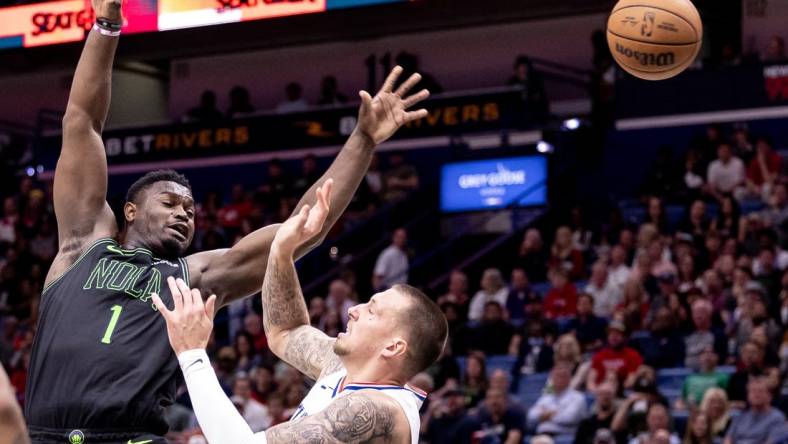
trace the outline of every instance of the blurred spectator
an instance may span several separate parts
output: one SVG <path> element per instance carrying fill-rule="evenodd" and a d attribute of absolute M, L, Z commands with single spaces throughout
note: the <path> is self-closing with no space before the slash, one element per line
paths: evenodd
<path fill-rule="evenodd" d="M 337 81 L 334 76 L 325 76 L 321 81 L 321 88 L 320 97 L 318 101 L 318 105 L 340 105 L 347 102 L 347 97 L 339 91 Z"/>
<path fill-rule="evenodd" d="M 231 393 L 231 389 L 233 388 L 233 383 L 236 371 L 237 360 L 237 356 L 233 348 L 228 346 L 224 346 L 219 349 L 217 353 L 217 360 L 215 365 L 217 377 L 225 393 Z"/>
<path fill-rule="evenodd" d="M 406 284 L 408 280 L 409 261 L 407 251 L 407 231 L 403 228 L 397 228 L 392 235 L 392 243 L 385 249 L 381 252 L 376 261 L 373 273 L 372 286 L 375 291 L 384 291 L 398 284 Z"/>
<path fill-rule="evenodd" d="M 597 430 L 595 434 L 593 435 L 593 439 L 592 444 L 615 444 L 615 438 L 612 432 L 607 428 L 604 428 Z"/>
<path fill-rule="evenodd" d="M 530 282 L 542 282 L 546 280 L 546 264 L 548 260 L 548 255 L 545 250 L 540 231 L 534 228 L 529 228 L 526 232 L 520 246 L 516 264 L 524 269 Z"/>
<path fill-rule="evenodd" d="M 566 270 L 562 268 L 555 268 L 550 271 L 549 276 L 551 288 L 545 296 L 544 305 L 544 313 L 547 318 L 552 319 L 563 317 L 572 317 L 576 315 L 577 311 L 577 294 L 576 289 L 573 283 L 569 281 L 568 274 Z"/>
<path fill-rule="evenodd" d="M 649 310 L 648 296 L 644 287 L 641 283 L 635 280 L 630 280 L 624 287 L 622 302 L 616 308 L 614 317 L 620 317 L 625 327 L 633 331 L 640 330 L 643 326 L 644 320 Z M 644 254 L 641 258 L 647 258 Z"/>
<path fill-rule="evenodd" d="M 684 440 L 681 444 L 712 444 L 714 440 L 711 431 L 711 423 L 708 416 L 704 412 L 700 411 L 690 416 L 689 421 L 687 421 L 687 430 L 684 434 Z"/>
<path fill-rule="evenodd" d="M 607 444 L 614 444 L 613 434 L 609 430 L 616 410 L 615 397 L 616 387 L 612 382 L 607 382 L 600 385 L 594 394 L 595 400 L 590 409 L 590 415 L 579 424 L 575 437 L 575 444 L 596 444 L 605 439 L 597 439 L 597 434 L 601 431 L 607 431 L 609 435 Z"/>
<path fill-rule="evenodd" d="M 592 267 L 589 283 L 585 288 L 585 292 L 592 296 L 594 301 L 593 311 L 595 315 L 607 318 L 611 317 L 615 308 L 621 301 L 621 287 L 615 283 L 609 274 L 607 265 L 601 260 L 594 263 Z M 615 254 L 620 255 L 621 249 Z M 620 259 L 619 255 L 616 259 Z M 619 267 L 624 264 L 619 264 Z"/>
<path fill-rule="evenodd" d="M 593 392 L 602 383 L 612 379 L 629 387 L 633 385 L 636 372 L 643 362 L 641 355 L 635 350 L 625 345 L 626 339 L 626 329 L 620 321 L 612 321 L 608 326 L 607 345 L 599 351 L 593 355 L 591 369 L 589 373 L 586 385 L 587 389 Z"/>
<path fill-rule="evenodd" d="M 300 196 L 306 193 L 312 185 L 316 183 L 321 178 L 321 173 L 318 169 L 317 158 L 312 154 L 308 154 L 303 159 L 300 177 L 296 178 L 293 182 L 293 193 Z"/>
<path fill-rule="evenodd" d="M 717 439 L 721 439 L 726 435 L 731 423 L 730 409 L 728 399 L 726 393 L 723 389 L 712 387 L 707 390 L 700 404 L 700 411 L 705 413 L 708 417 L 710 423 L 712 436 Z"/>
<path fill-rule="evenodd" d="M 339 279 L 334 279 L 329 286 L 329 291 L 325 299 L 326 310 L 329 312 L 337 312 L 341 318 L 341 328 L 343 329 L 347 324 L 349 315 L 348 312 L 351 307 L 356 304 L 351 299 L 352 288 L 347 283 Z"/>
<path fill-rule="evenodd" d="M 423 417 L 421 426 L 422 434 L 430 444 L 453 444 L 461 441 L 464 438 L 461 436 L 462 428 L 466 423 L 465 399 L 462 391 L 457 389 L 450 389 L 441 398 L 433 399 Z"/>
<path fill-rule="evenodd" d="M 743 344 L 740 348 L 740 357 L 739 368 L 730 378 L 727 389 L 727 394 L 732 406 L 738 408 L 743 408 L 747 397 L 747 388 L 749 381 L 759 377 L 765 376 L 770 378 L 774 378 L 778 372 L 776 368 L 768 367 L 765 362 L 765 352 L 764 348 L 754 342 L 750 341 Z"/>
<path fill-rule="evenodd" d="M 569 387 L 572 374 L 572 368 L 565 364 L 558 364 L 551 370 L 552 392 L 543 394 L 529 410 L 527 416 L 529 424 L 535 425 L 536 433 L 545 433 L 553 435 L 574 435 L 580 423 L 586 414 L 586 401 L 584 396 L 579 392 Z"/>
<path fill-rule="evenodd" d="M 483 316 L 478 326 L 472 329 L 471 337 L 474 349 L 480 350 L 489 355 L 502 355 L 506 354 L 512 337 L 514 333 L 514 327 L 503 319 L 503 310 L 500 304 L 494 300 L 489 300 L 484 307 Z"/>
<path fill-rule="evenodd" d="M 769 227 L 777 228 L 784 246 L 786 238 L 788 216 L 788 190 L 786 184 L 782 183 L 777 183 L 773 188 L 771 193 L 767 201 L 768 207 L 761 212 L 762 221 Z"/>
<path fill-rule="evenodd" d="M 288 421 L 289 417 L 286 415 L 285 404 L 284 398 L 280 395 L 274 393 L 269 399 L 267 407 L 271 418 L 271 427 Z"/>
<path fill-rule="evenodd" d="M 785 423 L 786 419 L 784 414 L 771 406 L 772 396 L 767 378 L 754 378 L 747 383 L 747 394 L 748 408 L 737 417 L 733 421 L 725 439 L 725 444 L 756 443 L 765 443 L 770 441 Z"/>
<path fill-rule="evenodd" d="M 499 389 L 489 389 L 486 394 L 484 403 L 472 420 L 474 424 L 472 433 L 469 437 L 472 442 L 497 442 L 507 444 L 518 444 L 522 442 L 525 426 L 525 416 L 520 406 L 512 405 L 504 391 Z"/>
<path fill-rule="evenodd" d="M 620 293 L 623 292 L 624 285 L 628 281 L 631 269 L 627 264 L 627 251 L 622 245 L 618 244 L 612 247 L 610 257 L 610 263 L 608 267 L 608 280 L 617 288 Z M 603 313 L 597 313 L 597 315 L 603 316 Z"/>
<path fill-rule="evenodd" d="M 574 281 L 583 277 L 585 273 L 583 256 L 581 251 L 577 249 L 573 241 L 571 229 L 567 226 L 559 226 L 556 231 L 554 242 L 551 248 L 551 255 L 549 263 L 550 268 L 562 268 L 567 272 L 570 279 Z"/>
<path fill-rule="evenodd" d="M 242 184 L 234 184 L 231 193 L 231 202 L 218 210 L 218 214 L 219 222 L 224 229 L 232 236 L 239 230 L 244 220 L 247 219 L 252 210 L 252 203 L 247 194 Z"/>
<path fill-rule="evenodd" d="M 0 220 L 0 243 L 4 242 L 6 243 L 13 244 L 15 240 L 15 233 L 19 219 L 19 214 L 16 201 L 11 197 L 6 197 L 4 200 L 4 207 L 3 216 Z"/>
<path fill-rule="evenodd" d="M 590 366 L 590 361 L 583 362 L 583 357 L 579 343 L 572 333 L 560 335 L 553 345 L 553 366 L 560 365 L 568 366 L 572 374 L 572 378 L 570 382 L 570 387 L 574 389 L 578 389 L 584 386 L 588 370 Z"/>
<path fill-rule="evenodd" d="M 724 333 L 718 330 L 712 328 L 712 322 L 713 306 L 707 299 L 699 299 L 692 304 L 691 310 L 694 329 L 685 337 L 685 366 L 691 368 L 696 369 L 700 367 L 700 357 L 704 350 L 708 348 L 714 349 L 718 356 L 724 360 L 727 356 L 727 342 Z"/>
<path fill-rule="evenodd" d="M 499 269 L 495 268 L 489 268 L 484 270 L 480 284 L 480 290 L 475 294 L 471 300 L 467 318 L 472 321 L 477 321 L 481 320 L 486 304 L 492 301 L 497 302 L 501 307 L 505 307 L 508 294 L 508 290 Z"/>
<path fill-rule="evenodd" d="M 293 189 L 292 180 L 286 172 L 283 164 L 281 160 L 277 158 L 273 158 L 268 162 L 267 169 L 267 176 L 265 182 L 257 189 L 260 196 L 268 211 L 274 212 L 279 209 L 286 198 L 290 197 Z M 287 208 L 287 213 L 291 210 Z M 289 213 L 285 217 L 289 217 Z"/>
<path fill-rule="evenodd" d="M 700 355 L 698 372 L 690 375 L 684 380 L 682 387 L 682 397 L 681 402 L 690 409 L 700 406 L 706 392 L 710 389 L 716 387 L 724 390 L 727 388 L 729 377 L 727 373 L 717 372 L 716 367 L 719 358 L 712 347 L 706 347 Z"/>
<path fill-rule="evenodd" d="M 384 200 L 388 202 L 398 202 L 407 198 L 409 194 L 419 188 L 419 179 L 418 172 L 414 166 L 406 163 L 403 155 L 398 153 L 391 153 L 388 158 L 388 168 L 383 175 L 384 187 Z"/>
<path fill-rule="evenodd" d="M 403 51 L 398 54 L 395 59 L 396 64 L 402 67 L 403 71 L 394 87 L 394 91 L 402 83 L 408 79 L 415 73 L 421 74 L 421 80 L 411 88 L 411 93 L 417 93 L 423 89 L 427 89 L 432 95 L 443 93 L 443 88 L 432 75 L 424 71 L 420 66 L 418 57 L 414 54 Z"/>
<path fill-rule="evenodd" d="M 526 303 L 536 296 L 530 286 L 527 275 L 524 269 L 520 268 L 513 268 L 511 275 L 511 280 L 509 292 L 506 301 L 506 308 L 510 320 L 520 322 L 525 318 L 525 307 Z"/>
<path fill-rule="evenodd" d="M 709 228 L 710 224 L 706 214 L 706 206 L 704 202 L 698 199 L 693 201 L 688 212 L 688 216 L 681 224 L 678 231 L 691 235 L 693 239 L 694 246 L 701 247 L 704 243 L 706 234 Z"/>
<path fill-rule="evenodd" d="M 572 332 L 576 337 L 584 353 L 593 352 L 602 346 L 606 338 L 606 330 L 607 322 L 602 318 L 595 315 L 592 310 L 594 306 L 594 297 L 586 293 L 581 293 L 577 298 L 577 316 L 569 320 L 566 326 L 566 331 Z"/>
<path fill-rule="evenodd" d="M 532 437 L 528 444 L 555 444 L 555 441 L 552 436 L 544 434 L 543 434 Z"/>
<path fill-rule="evenodd" d="M 663 202 L 661 198 L 656 196 L 652 196 L 648 198 L 647 205 L 647 210 L 645 222 L 655 226 L 660 234 L 666 234 L 668 231 L 667 220 L 667 216 L 666 216 Z"/>
<path fill-rule="evenodd" d="M 720 205 L 720 211 L 716 219 L 712 221 L 711 230 L 722 237 L 734 237 L 738 236 L 739 229 L 740 209 L 738 202 L 731 196 L 726 195 L 721 198 Z"/>
<path fill-rule="evenodd" d="M 466 274 L 458 270 L 453 270 L 450 274 L 449 278 L 448 291 L 447 293 L 439 297 L 437 301 L 438 305 L 442 305 L 445 303 L 451 303 L 456 305 L 460 316 L 465 321 L 468 313 L 470 298 L 468 295 L 468 279 Z"/>
<path fill-rule="evenodd" d="M 462 389 L 465 395 L 465 405 L 469 408 L 474 407 L 484 398 L 488 388 L 488 381 L 486 369 L 486 356 L 481 352 L 470 352 L 467 358 L 465 372 L 462 377 Z"/>
<path fill-rule="evenodd" d="M 242 117 L 254 112 L 255 110 L 250 101 L 249 91 L 245 88 L 240 86 L 234 86 L 229 93 L 229 107 L 227 113 L 228 118 Z"/>
<path fill-rule="evenodd" d="M 260 357 L 255 349 L 252 336 L 247 331 L 241 331 L 235 336 L 234 348 L 238 359 L 237 370 L 244 372 L 249 372 L 260 363 Z"/>
<path fill-rule="evenodd" d="M 764 63 L 783 63 L 787 61 L 785 49 L 785 43 L 783 38 L 774 34 L 770 39 L 765 52 L 763 59 Z"/>
<path fill-rule="evenodd" d="M 636 343 L 636 347 L 642 354 L 645 363 L 650 366 L 656 368 L 662 368 L 681 367 L 684 363 L 684 344 L 683 339 L 677 327 L 677 320 L 674 316 L 666 304 L 655 312 L 654 319 L 650 326 L 650 334 L 640 338 Z"/>
<path fill-rule="evenodd" d="M 514 65 L 514 73 L 508 80 L 507 84 L 511 86 L 520 86 L 522 89 L 522 98 L 523 102 L 526 106 L 526 114 L 536 121 L 540 121 L 546 117 L 549 112 L 549 102 L 546 95 L 543 78 L 539 72 L 535 70 L 531 61 L 527 56 L 518 56 Z"/>
<path fill-rule="evenodd" d="M 670 425 L 670 417 L 669 412 L 664 404 L 657 402 L 652 402 L 648 407 L 646 414 L 646 430 L 636 434 L 631 433 L 631 428 L 629 435 L 633 437 L 628 441 L 631 444 L 645 444 L 660 443 L 679 444 L 681 439 L 674 433 L 669 433 Z"/>
<path fill-rule="evenodd" d="M 711 162 L 708 168 L 707 179 L 707 192 L 718 200 L 724 195 L 731 194 L 738 187 L 744 183 L 745 177 L 745 167 L 743 162 L 739 158 L 734 156 L 731 145 L 726 142 L 720 144 L 717 150 L 717 159 Z"/>
<path fill-rule="evenodd" d="M 234 403 L 239 403 L 242 407 L 242 415 L 244 419 L 249 425 L 253 432 L 259 432 L 264 430 L 269 427 L 271 423 L 271 419 L 265 406 L 252 398 L 252 386 L 249 377 L 244 373 L 239 373 L 235 378 L 233 384 L 233 395 L 232 399 Z"/>
<path fill-rule="evenodd" d="M 555 338 L 555 329 L 549 321 L 540 319 L 541 309 L 533 306 L 541 307 L 541 301 L 535 302 L 527 308 L 535 317 L 528 317 L 523 327 L 522 332 L 514 335 L 510 347 L 510 355 L 518 356 L 515 366 L 519 373 L 526 374 L 541 373 L 547 371 L 552 367 L 554 354 L 552 345 Z"/>
<path fill-rule="evenodd" d="M 764 137 L 759 137 L 756 141 L 756 154 L 748 164 L 746 172 L 746 180 L 744 186 L 738 189 L 736 194 L 737 200 L 744 200 L 746 199 L 767 201 L 773 187 L 778 179 L 782 164 L 780 156 L 772 148 L 772 144 L 770 140 Z"/>
<path fill-rule="evenodd" d="M 364 181 L 367 185 L 372 193 L 379 196 L 383 193 L 384 181 L 383 174 L 380 169 L 380 158 L 378 154 L 374 153 L 371 159 L 369 167 L 365 176 Z"/>
<path fill-rule="evenodd" d="M 660 209 L 665 210 L 661 205 L 661 199 L 656 196 L 674 197 L 679 185 L 679 179 L 674 162 L 672 148 L 671 146 L 663 145 L 658 148 L 656 157 L 652 163 L 643 185 L 643 194 L 650 196 L 648 202 L 648 215 L 647 222 L 656 223 L 652 213 L 654 203 L 660 203 Z M 667 227 L 663 222 L 657 225 L 662 233 Z M 660 218 L 664 223 L 664 211 L 663 211 Z"/>
<path fill-rule="evenodd" d="M 691 149 L 686 153 L 682 178 L 679 189 L 679 194 L 685 201 L 690 201 L 699 197 L 704 185 L 704 178 L 707 172 L 704 171 L 701 157 L 697 150 Z"/>
<path fill-rule="evenodd" d="M 296 82 L 290 82 L 285 88 L 285 99 L 276 106 L 276 112 L 283 113 L 289 113 L 305 111 L 309 109 L 309 104 L 302 96 L 302 86 Z"/>
<path fill-rule="evenodd" d="M 187 122 L 191 122 L 214 123 L 222 120 L 224 115 L 217 109 L 216 102 L 216 96 L 215 91 L 207 90 L 202 93 L 199 105 L 189 110 L 184 117 L 183 120 Z"/>
<path fill-rule="evenodd" d="M 272 397 L 274 396 L 278 389 L 277 381 L 275 380 L 274 375 L 273 368 L 266 366 L 260 366 L 253 369 L 251 373 L 251 377 L 254 383 L 253 386 L 252 397 L 260 403 L 270 406 Z M 268 412 L 272 414 L 274 412 Z"/>

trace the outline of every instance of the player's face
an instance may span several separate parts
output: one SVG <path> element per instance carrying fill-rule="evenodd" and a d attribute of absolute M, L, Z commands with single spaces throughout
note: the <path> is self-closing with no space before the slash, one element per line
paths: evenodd
<path fill-rule="evenodd" d="M 346 331 L 339 333 L 333 349 L 337 355 L 362 361 L 376 357 L 380 352 L 399 332 L 397 318 L 401 306 L 408 303 L 403 296 L 392 289 L 375 294 L 368 303 L 353 306 L 348 311 L 348 323 Z"/>
<path fill-rule="evenodd" d="M 138 207 L 137 213 L 132 228 L 142 236 L 146 246 L 158 255 L 170 257 L 177 256 L 182 256 L 190 244 L 194 234 L 194 218 L 195 214 L 194 201 L 189 189 L 177 183 L 164 181 L 154 183 L 146 190 L 143 202 Z"/>

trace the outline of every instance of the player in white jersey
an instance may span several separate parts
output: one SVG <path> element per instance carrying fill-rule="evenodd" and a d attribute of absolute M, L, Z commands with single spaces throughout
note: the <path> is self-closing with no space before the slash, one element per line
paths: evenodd
<path fill-rule="evenodd" d="M 447 321 L 436 304 L 415 288 L 403 284 L 372 296 L 369 302 L 350 307 L 347 330 L 332 339 L 310 325 L 307 308 L 300 287 L 294 265 L 294 254 L 297 248 L 319 232 L 327 215 L 331 184 L 330 180 L 317 192 L 318 203 L 311 209 L 307 206 L 280 227 L 271 246 L 262 294 L 264 327 L 271 350 L 282 359 L 317 381 L 290 420 L 260 433 L 254 434 L 221 389 L 205 352 L 212 325 L 215 297 L 211 296 L 204 304 L 199 290 L 190 290 L 183 281 L 168 280 L 176 307 L 171 312 L 156 295 L 153 299 L 167 322 L 170 342 L 180 361 L 197 419 L 209 444 L 320 443 L 376 442 L 417 444 L 419 439 L 419 409 L 427 394 L 406 385 L 406 381 L 436 361 L 447 340 Z"/>

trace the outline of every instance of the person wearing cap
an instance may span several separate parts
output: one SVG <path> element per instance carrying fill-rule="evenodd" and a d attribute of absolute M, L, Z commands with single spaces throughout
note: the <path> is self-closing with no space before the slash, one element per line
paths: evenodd
<path fill-rule="evenodd" d="M 685 379 L 682 388 L 682 397 L 678 402 L 680 407 L 684 407 L 691 408 L 699 406 L 707 390 L 714 387 L 726 389 L 730 375 L 716 371 L 716 366 L 718 362 L 718 357 L 712 346 L 705 346 L 700 355 L 698 372 L 690 375 Z"/>
<path fill-rule="evenodd" d="M 634 382 L 633 378 L 637 369 L 642 365 L 643 360 L 640 354 L 633 348 L 626 346 L 626 328 L 620 321 L 614 320 L 608 325 L 607 346 L 594 354 L 586 385 L 588 390 L 593 391 L 603 382 L 609 378 L 614 378 L 623 383 L 628 387 Z"/>

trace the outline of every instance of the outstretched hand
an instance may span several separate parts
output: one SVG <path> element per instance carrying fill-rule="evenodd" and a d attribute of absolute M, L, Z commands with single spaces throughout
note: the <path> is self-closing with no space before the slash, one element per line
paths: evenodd
<path fill-rule="evenodd" d="M 387 140 L 402 126 L 406 123 L 428 116 L 427 110 L 422 108 L 415 111 L 408 111 L 408 109 L 429 97 L 429 92 L 425 89 L 407 97 L 408 92 L 421 80 L 421 75 L 415 72 L 393 92 L 393 88 L 403 71 L 402 67 L 396 66 L 387 77 L 380 91 L 373 97 L 367 92 L 363 90 L 359 93 L 362 101 L 359 113 L 358 128 L 361 132 L 377 145 Z"/>
<path fill-rule="evenodd" d="M 321 232 L 329 212 L 329 206 L 331 191 L 333 184 L 333 179 L 329 179 L 321 186 L 316 189 L 317 202 L 314 206 L 304 205 L 299 212 L 292 216 L 279 227 L 272 243 L 271 250 L 285 255 L 292 256 L 297 248 L 309 241 Z"/>
<path fill-rule="evenodd" d="M 204 304 L 199 289 L 190 289 L 182 279 L 175 279 L 169 276 L 167 280 L 174 303 L 174 310 L 169 310 L 157 294 L 152 294 L 153 302 L 166 321 L 169 339 L 176 356 L 185 351 L 195 349 L 205 349 L 208 344 L 214 320 L 216 296 L 212 294 Z"/>

